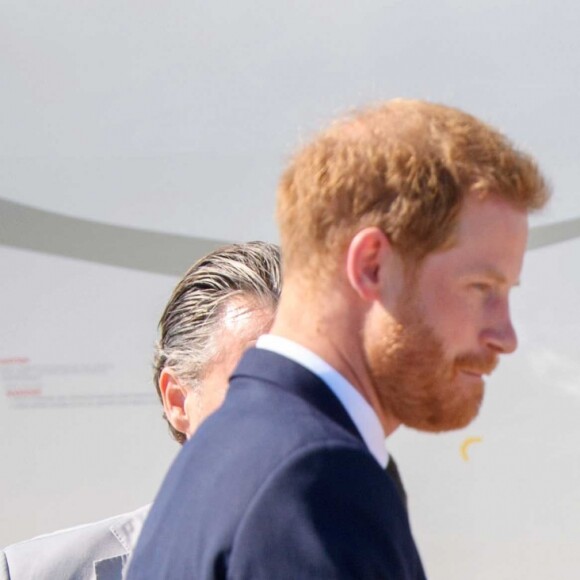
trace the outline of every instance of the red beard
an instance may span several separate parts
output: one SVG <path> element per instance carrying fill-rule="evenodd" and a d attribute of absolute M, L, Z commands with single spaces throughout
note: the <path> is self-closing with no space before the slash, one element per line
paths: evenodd
<path fill-rule="evenodd" d="M 370 338 L 366 332 L 364 348 L 366 353 L 368 370 L 383 409 L 405 425 L 421 430 L 434 432 L 458 429 L 466 426 L 477 416 L 483 397 L 483 381 L 476 376 L 461 384 L 460 370 L 479 375 L 491 373 L 498 363 L 498 356 L 491 351 L 484 355 L 476 353 L 464 353 L 450 360 L 445 356 L 442 342 L 424 321 L 418 309 L 410 296 L 400 307 L 400 323 L 394 322 L 386 312 L 380 324 L 379 338 Z"/>

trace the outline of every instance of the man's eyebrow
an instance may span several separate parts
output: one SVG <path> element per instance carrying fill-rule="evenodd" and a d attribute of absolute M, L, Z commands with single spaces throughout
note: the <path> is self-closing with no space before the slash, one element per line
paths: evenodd
<path fill-rule="evenodd" d="M 495 282 L 500 285 L 508 285 L 514 287 L 520 286 L 520 281 L 519 277 L 513 284 L 510 284 L 508 280 L 504 274 L 492 267 L 486 267 L 479 270 L 474 270 L 471 275 L 476 275 L 491 279 Z"/>

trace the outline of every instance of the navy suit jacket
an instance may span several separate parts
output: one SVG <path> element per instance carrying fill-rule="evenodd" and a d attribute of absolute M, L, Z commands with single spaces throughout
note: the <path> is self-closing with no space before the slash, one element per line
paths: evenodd
<path fill-rule="evenodd" d="M 280 355 L 261 349 L 251 349 L 245 354 L 232 377 L 224 406 L 206 421 L 179 454 L 169 472 L 146 521 L 129 569 L 128 580 L 232 579 L 298 579 L 313 578 L 406 580 L 426 578 L 411 534 L 407 513 L 393 482 L 369 452 L 349 416 L 331 390 L 310 371 Z"/>

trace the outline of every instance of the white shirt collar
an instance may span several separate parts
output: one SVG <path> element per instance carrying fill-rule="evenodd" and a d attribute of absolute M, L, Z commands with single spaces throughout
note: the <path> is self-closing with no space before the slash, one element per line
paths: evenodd
<path fill-rule="evenodd" d="M 361 435 L 368 449 L 382 467 L 386 468 L 388 461 L 388 455 L 385 445 L 385 436 L 379 420 L 373 409 L 360 393 L 337 371 L 325 361 L 308 349 L 293 341 L 276 335 L 268 334 L 259 337 L 256 347 L 277 353 L 303 366 L 321 379 L 331 390 L 339 400 L 345 409 Z"/>

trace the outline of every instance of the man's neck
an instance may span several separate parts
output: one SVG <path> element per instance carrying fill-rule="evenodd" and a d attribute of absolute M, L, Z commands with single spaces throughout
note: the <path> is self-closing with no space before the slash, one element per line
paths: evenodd
<path fill-rule="evenodd" d="M 334 368 L 363 396 L 376 413 L 386 436 L 390 435 L 401 423 L 388 412 L 383 409 L 369 374 L 362 349 L 361 329 L 364 314 L 357 305 L 350 304 L 341 296 L 325 296 L 324 304 L 318 304 L 314 301 L 295 291 L 282 293 L 275 320 L 270 333 L 293 341 L 310 350 Z M 299 295 L 302 299 L 297 301 Z"/>

